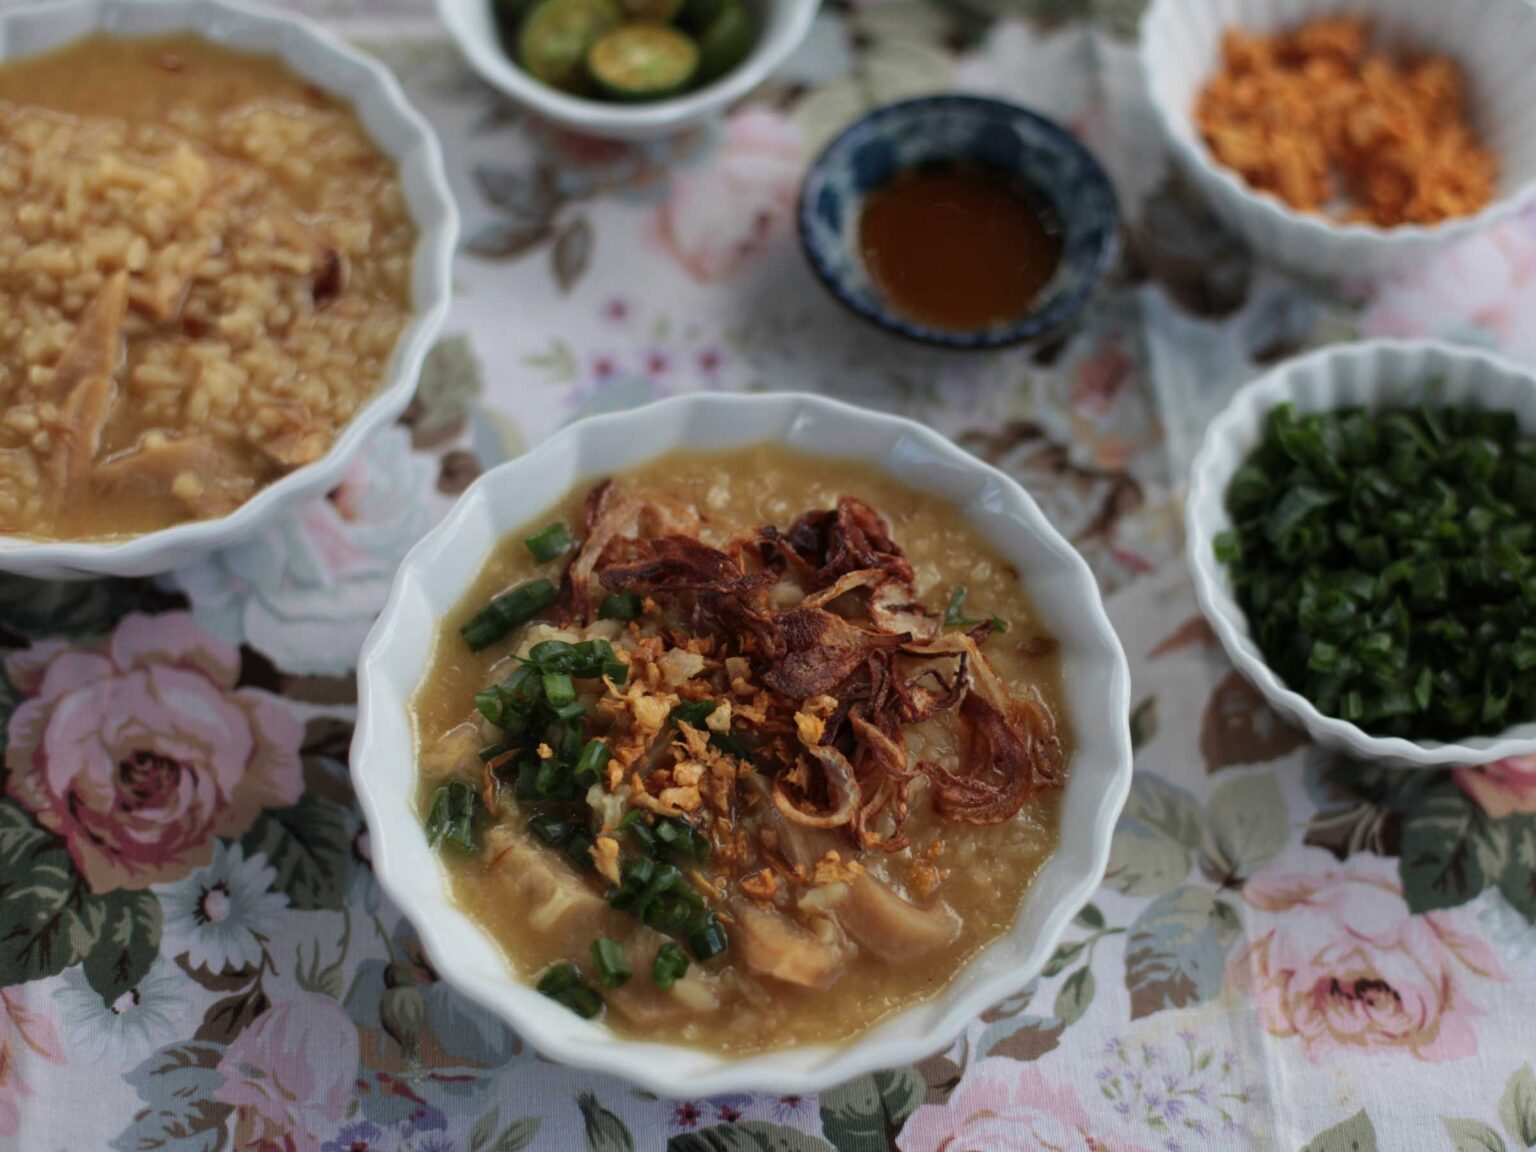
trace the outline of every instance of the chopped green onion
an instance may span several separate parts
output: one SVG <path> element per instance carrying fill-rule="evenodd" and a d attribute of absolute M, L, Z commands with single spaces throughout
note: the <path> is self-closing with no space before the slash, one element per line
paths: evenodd
<path fill-rule="evenodd" d="M 640 597 L 631 591 L 606 595 L 600 603 L 598 612 L 599 618 L 626 621 L 633 620 L 641 614 L 642 604 Z"/>
<path fill-rule="evenodd" d="M 956 585 L 952 591 L 947 603 L 943 621 L 944 627 L 971 628 L 983 623 L 982 619 L 966 617 L 963 611 L 968 592 L 964 585 Z M 993 613 L 989 619 L 994 630 L 1000 633 L 1008 631 L 1008 621 Z"/>
<path fill-rule="evenodd" d="M 529 827 L 541 840 L 552 846 L 558 846 L 564 843 L 571 830 L 570 825 L 563 819 L 548 813 L 540 813 L 529 818 Z"/>
<path fill-rule="evenodd" d="M 480 800 L 477 790 L 465 781 L 454 780 L 440 787 L 435 794 L 425 824 L 425 829 L 430 847 L 445 842 L 470 852 L 476 849 L 475 826 Z"/>
<path fill-rule="evenodd" d="M 703 729 L 707 718 L 716 710 L 717 705 L 711 700 L 685 701 L 675 706 L 669 714 L 669 720 L 676 724 L 686 723 L 697 729 Z"/>
<path fill-rule="evenodd" d="M 602 997 L 582 981 L 576 966 L 568 962 L 554 965 L 545 972 L 536 985 L 537 991 L 563 1005 L 584 1019 L 591 1019 L 599 1014 L 603 1006 Z"/>
<path fill-rule="evenodd" d="M 548 799 L 564 800 L 573 798 L 574 793 L 573 782 L 569 766 L 557 759 L 546 759 L 541 762 L 537 770 L 536 788 L 539 796 Z"/>
<path fill-rule="evenodd" d="M 567 552 L 572 547 L 572 540 L 564 523 L 556 522 L 527 538 L 525 544 L 537 562 L 544 563 L 553 560 Z"/>
<path fill-rule="evenodd" d="M 545 698 L 552 707 L 558 709 L 575 702 L 575 687 L 570 675 L 562 672 L 545 672 L 542 677 L 542 681 Z"/>
<path fill-rule="evenodd" d="M 611 758 L 611 753 L 606 743 L 600 739 L 591 739 L 583 748 L 575 766 L 576 783 L 589 787 L 599 781 Z"/>
<path fill-rule="evenodd" d="M 553 606 L 558 599 L 558 590 L 548 579 L 540 578 L 521 585 L 492 599 L 488 605 L 461 627 L 461 634 L 472 651 L 481 651 L 505 637 L 518 627 L 529 622 L 541 612 Z"/>
<path fill-rule="evenodd" d="M 731 733 L 711 732 L 708 743 L 717 750 L 750 764 L 753 762 L 751 751 L 741 738 Z"/>
<path fill-rule="evenodd" d="M 593 868 L 593 861 L 591 855 L 594 839 L 588 830 L 579 827 L 571 832 L 565 841 L 564 848 L 570 858 L 583 868 Z"/>
<path fill-rule="evenodd" d="M 658 989 L 667 990 L 686 973 L 690 965 L 690 961 L 680 946 L 672 941 L 665 941 L 657 950 L 652 967 L 652 982 Z"/>
<path fill-rule="evenodd" d="M 967 595 L 967 588 L 963 585 L 956 585 L 952 591 L 947 603 L 943 621 L 944 627 L 971 627 L 980 621 L 964 617 L 963 608 Z"/>
<path fill-rule="evenodd" d="M 699 960 L 706 961 L 725 952 L 729 945 L 728 936 L 711 911 L 698 917 L 689 925 L 686 935 L 688 946 Z"/>
<path fill-rule="evenodd" d="M 618 987 L 631 978 L 632 970 L 622 947 L 617 941 L 607 938 L 597 938 L 592 941 L 590 946 L 594 964 L 597 970 L 599 980 L 603 986 L 610 989 Z"/>
<path fill-rule="evenodd" d="M 695 859 L 702 859 L 709 851 L 709 840 L 685 821 L 674 817 L 666 817 L 656 821 L 655 832 L 656 839 L 669 848 L 683 853 Z"/>

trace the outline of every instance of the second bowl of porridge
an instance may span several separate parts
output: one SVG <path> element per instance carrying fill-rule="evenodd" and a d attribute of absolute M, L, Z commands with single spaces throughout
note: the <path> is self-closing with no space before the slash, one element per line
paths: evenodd
<path fill-rule="evenodd" d="M 31 575 L 148 574 L 250 534 L 298 499 L 327 491 L 368 434 L 397 417 L 409 401 L 423 356 L 446 310 L 455 218 L 434 139 L 384 69 L 302 22 L 241 7 L 162 0 L 134 4 L 82 1 L 0 16 L 0 215 L 14 222 L 0 237 L 0 389 L 8 401 L 0 423 L 0 568 Z"/>

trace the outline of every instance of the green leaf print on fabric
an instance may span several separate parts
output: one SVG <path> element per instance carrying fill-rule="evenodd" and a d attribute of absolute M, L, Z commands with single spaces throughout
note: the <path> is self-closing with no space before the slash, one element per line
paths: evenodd
<path fill-rule="evenodd" d="M 161 933 L 161 909 L 158 899 L 149 892 L 119 890 L 98 898 L 104 909 L 104 926 L 93 947 L 84 957 L 84 974 L 93 989 L 100 994 L 105 1003 L 111 1004 L 139 983 L 157 958 Z"/>
<path fill-rule="evenodd" d="M 58 973 L 82 960 L 94 948 L 107 915 L 103 902 L 87 891 L 62 840 L 37 826 L 23 809 L 8 802 L 0 802 L 0 986 L 23 983 Z"/>
<path fill-rule="evenodd" d="M 227 1121 L 233 1107 L 213 1099 L 213 1094 L 225 1081 L 217 1067 L 224 1053 L 223 1045 L 196 1042 L 176 1044 L 160 1049 L 123 1077 L 148 1107 L 137 1113 L 133 1121 L 109 1146 L 119 1152 L 213 1152 L 228 1147 Z"/>
<path fill-rule="evenodd" d="M 1077 970 L 1063 982 L 1054 1003 L 1054 1015 L 1065 1026 L 1069 1026 L 1083 1016 L 1096 993 L 1096 982 L 1090 967 L 1086 966 Z"/>
<path fill-rule="evenodd" d="M 818 1138 L 793 1128 L 761 1121 L 749 1121 L 715 1126 L 673 1136 L 666 1145 L 667 1152 L 833 1152 L 833 1146 Z"/>
<path fill-rule="evenodd" d="M 1131 997 L 1131 1019 L 1139 1019 L 1166 1008 L 1183 1007 L 1210 999 L 1219 993 L 1227 954 L 1241 927 L 1237 911 L 1214 892 L 1186 886 L 1158 898 L 1146 907 L 1129 930 L 1126 948 L 1126 985 Z"/>
<path fill-rule="evenodd" d="M 1505 865 L 1498 886 L 1505 899 L 1531 922 L 1536 922 L 1536 816 L 1520 815 L 1508 817 L 1502 822 L 1507 837 Z"/>
<path fill-rule="evenodd" d="M 1511 1076 L 1499 1101 L 1498 1112 L 1502 1125 L 1512 1141 L 1520 1148 L 1536 1148 L 1536 1078 L 1531 1064 L 1526 1063 Z"/>
<path fill-rule="evenodd" d="M 418 449 L 429 449 L 443 444 L 462 431 L 468 416 L 470 405 L 483 390 L 482 366 L 467 335 L 460 334 L 440 339 L 429 352 L 423 364 L 417 391 L 401 420 L 411 429 L 412 446 Z"/>
<path fill-rule="evenodd" d="M 1451 1141 L 1454 1152 L 1508 1152 L 1507 1146 L 1497 1131 L 1491 1126 L 1479 1120 L 1460 1118 L 1442 1118 L 1442 1123 Z"/>
<path fill-rule="evenodd" d="M 1129 799 L 1115 831 L 1104 884 L 1128 896 L 1147 898 L 1158 896 L 1179 886 L 1189 874 L 1193 853 L 1203 840 L 1200 805 L 1192 794 L 1153 775 L 1140 774 L 1135 777 Z"/>
<path fill-rule="evenodd" d="M 1438 782 L 1404 817 L 1400 871 L 1405 897 L 1412 912 L 1419 913 L 1464 904 L 1498 881 L 1506 865 L 1508 829 L 1490 817 L 1448 778 Z"/>
<path fill-rule="evenodd" d="M 631 1133 L 623 1121 L 612 1112 L 602 1107 L 595 1095 L 591 1093 L 581 1093 L 576 1097 L 583 1119 L 588 1152 L 634 1152 L 635 1144 Z"/>
<path fill-rule="evenodd" d="M 470 1129 L 468 1152 L 521 1152 L 531 1146 L 542 1124 L 542 1119 L 537 1116 L 527 1116 L 514 1120 L 498 1133 L 500 1110 L 495 1107 L 478 1119 Z"/>
<path fill-rule="evenodd" d="M 295 910 L 339 909 L 343 904 L 349 858 L 348 810 L 331 800 L 306 794 L 298 803 L 286 808 L 267 810 L 260 815 L 241 841 L 247 858 L 260 851 L 277 872 L 272 890 L 286 894 Z"/>
<path fill-rule="evenodd" d="M 1379 1152 L 1374 1126 L 1365 1112 L 1361 1110 L 1342 1122 L 1324 1131 L 1302 1148 L 1300 1152 Z"/>
<path fill-rule="evenodd" d="M 1214 883 L 1227 884 L 1250 877 L 1259 867 L 1273 859 L 1285 846 L 1288 829 L 1285 802 L 1273 773 L 1264 772 L 1227 780 L 1218 786 L 1206 805 L 1206 828 L 1201 847 L 1201 869 Z"/>
<path fill-rule="evenodd" d="M 184 601 L 158 588 L 152 580 L 44 581 L 0 574 L 0 631 L 29 639 L 96 636 L 110 632 L 122 617 L 134 611 L 153 613 Z"/>
<path fill-rule="evenodd" d="M 924 1101 L 927 1085 L 916 1067 L 908 1066 L 857 1078 L 822 1094 L 819 1101 L 824 1133 L 839 1152 L 888 1152 L 907 1117 Z"/>

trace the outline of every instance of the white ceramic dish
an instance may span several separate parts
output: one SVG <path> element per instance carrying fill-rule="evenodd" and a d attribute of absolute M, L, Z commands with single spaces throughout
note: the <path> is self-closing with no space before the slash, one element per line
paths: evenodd
<path fill-rule="evenodd" d="M 1300 274 L 1331 280 L 1370 280 L 1414 266 L 1451 241 L 1473 233 L 1536 200 L 1536 20 L 1536 5 L 1527 0 L 1202 0 L 1153 0 L 1141 24 L 1140 54 L 1150 96 L 1179 166 L 1205 194 L 1215 212 L 1264 258 Z M 1252 191 L 1240 176 L 1214 161 L 1192 120 L 1199 92 L 1220 63 L 1222 31 L 1231 27 L 1268 34 L 1329 14 L 1357 14 L 1371 19 L 1382 43 L 1432 49 L 1459 62 L 1465 74 L 1475 126 L 1500 159 L 1498 198 L 1479 214 L 1429 227 L 1408 226 L 1386 229 L 1364 224 L 1347 224 L 1293 210 L 1273 195 Z"/>
<path fill-rule="evenodd" d="M 1230 479 L 1262 438 L 1265 418 L 1276 405 L 1289 402 L 1304 413 L 1357 405 L 1372 408 L 1412 406 L 1427 402 L 1515 412 L 1525 433 L 1536 434 L 1536 376 L 1511 362 L 1483 352 L 1432 342 L 1379 341 L 1335 346 L 1289 361 L 1242 389 L 1211 425 L 1195 461 L 1186 509 L 1188 557 L 1200 605 L 1231 659 L 1280 713 L 1304 728 L 1318 743 L 1353 756 L 1413 768 L 1484 764 L 1512 756 L 1536 753 L 1536 722 L 1517 726 L 1494 737 L 1478 737 L 1455 743 L 1413 742 L 1402 738 L 1372 736 L 1351 723 L 1323 714 L 1300 694 L 1288 688 L 1268 666 L 1249 632 L 1246 615 L 1234 600 L 1226 569 L 1214 559 L 1213 540 L 1231 524 L 1223 500 Z"/>
<path fill-rule="evenodd" d="M 411 401 L 423 359 L 447 312 L 451 290 L 451 264 L 458 233 L 457 217 L 435 134 L 409 103 L 389 70 L 303 18 L 230 0 L 62 0 L 0 12 L 0 62 L 36 55 L 98 31 L 116 37 L 140 37 L 190 31 L 213 42 L 246 51 L 276 55 L 299 74 L 354 108 L 376 145 L 397 162 L 407 203 L 418 232 L 411 287 L 414 317 L 398 341 L 375 396 L 343 430 L 324 457 L 269 484 L 227 517 L 185 523 L 118 542 L 47 542 L 0 536 L 0 570 L 33 577 L 57 579 L 148 575 L 176 568 L 203 554 L 249 538 L 301 500 L 322 494 L 338 484 L 351 457 L 372 434 L 396 420 Z"/>
<path fill-rule="evenodd" d="M 531 453 L 486 473 L 403 562 L 383 613 L 365 644 L 359 670 L 359 717 L 351 759 L 354 783 L 369 825 L 375 870 L 385 889 L 417 928 L 438 971 L 466 995 L 509 1023 L 540 1050 L 563 1062 L 620 1075 L 659 1092 L 702 1096 L 734 1089 L 806 1094 L 873 1070 L 916 1060 L 944 1047 L 978 1012 L 1021 989 L 1038 972 L 1070 920 L 1098 886 L 1131 777 L 1128 669 L 1086 563 L 1050 526 L 1036 505 L 1015 482 L 915 423 L 812 396 L 701 394 L 582 421 L 560 432 Z M 495 543 L 534 520 L 578 482 L 628 468 L 677 447 L 725 448 L 767 441 L 868 464 L 951 501 L 1019 570 L 1042 616 L 1061 641 L 1067 703 L 1077 747 L 1063 801 L 1060 846 L 1038 876 L 1011 931 L 977 957 L 940 995 L 843 1046 L 799 1048 L 741 1059 L 617 1037 L 599 1024 L 581 1020 L 515 978 L 497 947 L 453 902 L 413 806 L 417 780 L 409 706 L 428 660 L 441 618 L 466 592 Z"/>
<path fill-rule="evenodd" d="M 729 106 L 762 83 L 805 38 L 821 0 L 745 0 L 757 23 L 757 37 L 749 56 L 733 70 L 707 86 L 673 97 L 646 103 L 624 104 L 572 96 L 540 82 L 511 60 L 503 49 L 491 10 L 492 0 L 438 0 L 439 14 L 474 69 L 488 83 L 547 120 L 582 134 L 619 139 L 648 139 L 680 132 L 723 113 Z"/>

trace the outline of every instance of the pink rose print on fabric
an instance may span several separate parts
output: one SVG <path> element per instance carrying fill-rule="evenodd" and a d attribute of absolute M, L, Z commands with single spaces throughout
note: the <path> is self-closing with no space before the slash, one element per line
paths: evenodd
<path fill-rule="evenodd" d="M 1536 755 L 1510 758 L 1476 768 L 1461 768 L 1452 773 L 1456 783 L 1493 818 L 1500 819 L 1513 815 L 1536 813 Z"/>
<path fill-rule="evenodd" d="M 790 120 L 771 111 L 752 109 L 733 116 L 725 123 L 725 138 L 717 153 L 700 167 L 678 171 L 667 201 L 658 208 L 654 222 L 658 243 L 696 282 L 713 283 L 729 279 L 766 247 L 789 223 L 803 169 L 799 131 Z"/>
<path fill-rule="evenodd" d="M 1470 343 L 1494 344 L 1502 351 L 1529 364 L 1536 363 L 1536 212 L 1530 212 L 1459 243 L 1443 256 L 1430 261 L 1406 276 L 1380 289 L 1361 319 L 1362 333 L 1369 336 L 1398 337 L 1430 336 Z"/>
<path fill-rule="evenodd" d="M 319 1152 L 321 1136 L 333 1131 L 345 1117 L 359 1063 L 360 1049 L 355 1025 L 336 1001 L 322 994 L 305 992 L 268 1009 L 232 1041 L 217 1067 L 225 1079 L 215 1092 L 216 1098 L 236 1108 L 235 1147 L 267 1152 Z"/>
<path fill-rule="evenodd" d="M 973 1066 L 945 1104 L 920 1106 L 911 1116 L 896 1140 L 900 1152 L 1038 1152 L 1042 1149 L 1063 1152 L 1143 1152 L 1144 1148 L 1127 1144 L 1089 1116 L 1072 1085 L 1054 1085 L 1037 1068 L 1001 1058 L 988 1058 Z"/>
<path fill-rule="evenodd" d="M 1506 978 L 1487 943 L 1480 939 L 1473 914 L 1458 909 L 1410 915 L 1392 861 L 1369 855 L 1358 855 L 1320 872 L 1290 872 L 1274 869 L 1256 875 L 1242 890 L 1245 900 L 1259 915 L 1250 918 L 1251 942 L 1229 962 L 1228 977 L 1235 987 L 1255 999 L 1261 1025 L 1274 1037 L 1301 1037 L 1307 1058 L 1316 1062 L 1337 1051 L 1397 1050 L 1430 1063 L 1463 1059 L 1478 1051 L 1472 1019 L 1483 1014 L 1469 990 L 1476 978 L 1501 981 Z"/>
<path fill-rule="evenodd" d="M 7 658 L 6 673 L 26 699 L 10 717 L 7 793 L 62 839 L 92 891 L 143 887 L 179 878 L 211 858 L 214 839 L 245 833 L 263 808 L 293 804 L 301 796 L 301 722 L 281 700 L 260 690 L 235 688 L 240 665 L 237 650 L 206 635 L 185 612 L 150 616 L 135 613 L 124 618 L 104 645 L 81 649 L 56 640 L 42 641 Z"/>
<path fill-rule="evenodd" d="M 26 986 L 0 989 L 0 1136 L 16 1136 L 20 1129 L 21 1099 L 33 1095 L 33 1087 L 23 1075 L 28 1066 L 39 1060 L 62 1064 L 63 1058 L 55 1028 L 44 1011 L 39 1011 L 29 1004 Z"/>

